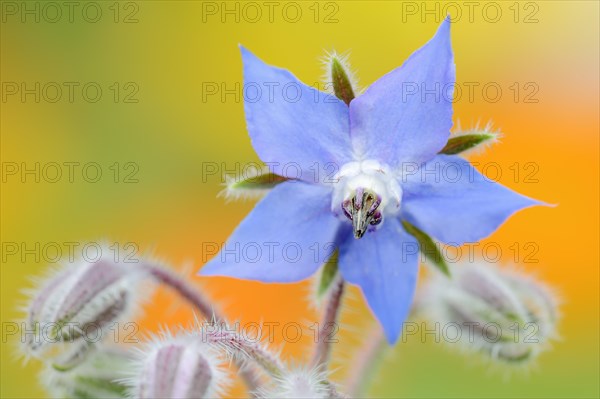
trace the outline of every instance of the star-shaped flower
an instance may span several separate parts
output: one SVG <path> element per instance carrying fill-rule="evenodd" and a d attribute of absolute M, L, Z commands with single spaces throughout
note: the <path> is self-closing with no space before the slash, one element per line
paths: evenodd
<path fill-rule="evenodd" d="M 455 81 L 455 69 L 450 40 L 450 22 L 446 19 L 432 39 L 408 59 L 403 66 L 386 74 L 348 104 L 334 96 L 303 84 L 288 71 L 267 65 L 242 47 L 245 87 L 248 91 L 245 101 L 246 120 L 252 143 L 259 156 L 275 174 L 294 178 L 279 184 L 262 199 L 233 233 L 221 251 L 201 271 L 201 275 L 216 275 L 269 282 L 296 282 L 311 276 L 331 255 L 333 246 L 339 250 L 339 270 L 345 280 L 360 287 L 370 307 L 382 325 L 390 342 L 396 341 L 411 304 L 416 284 L 419 262 L 418 241 L 405 230 L 404 220 L 442 242 L 456 245 L 479 240 L 491 234 L 515 211 L 538 203 L 485 178 L 465 160 L 456 156 L 438 154 L 448 141 L 452 124 L 451 90 Z M 258 95 L 249 93 L 252 87 L 261 88 Z M 427 94 L 425 90 L 437 90 L 439 95 Z"/>

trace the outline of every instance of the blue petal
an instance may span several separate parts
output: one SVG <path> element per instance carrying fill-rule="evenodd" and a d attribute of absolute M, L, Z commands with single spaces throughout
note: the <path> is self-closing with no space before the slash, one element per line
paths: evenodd
<path fill-rule="evenodd" d="M 273 163 L 272 172 L 290 178 L 297 178 L 310 182 L 316 183 L 332 176 L 339 166 L 352 160 L 349 132 L 349 110 L 345 103 L 334 96 L 317 90 L 302 83 L 288 71 L 267 65 L 243 47 L 241 49 L 244 67 L 244 99 L 247 127 L 254 147 L 261 160 L 266 163 Z"/>
<path fill-rule="evenodd" d="M 433 38 L 406 61 L 403 66 L 385 75 L 369 87 L 365 92 L 350 103 L 351 135 L 355 151 L 364 159 L 376 159 L 384 162 L 397 169 L 403 162 L 415 162 L 420 163 L 431 159 L 447 142 L 452 124 L 452 95 L 455 79 L 455 69 L 450 40 L 450 23 L 447 18 L 442 24 Z M 435 90 L 435 94 L 427 93 Z"/>
<path fill-rule="evenodd" d="M 217 255 L 201 269 L 200 275 L 215 275 L 268 282 L 295 282 L 306 278 L 312 274 L 324 263 L 334 250 L 334 242 L 340 221 L 331 213 L 331 190 L 326 187 L 299 182 L 285 182 L 274 188 L 252 211 L 239 225 Z"/>
<path fill-rule="evenodd" d="M 419 251 L 417 241 L 405 232 L 396 218 L 384 219 L 383 224 L 379 230 L 367 234 L 359 240 L 349 239 L 340 245 L 339 264 L 341 273 L 348 282 L 359 285 L 371 309 L 383 327 L 389 342 L 394 343 L 400 334 L 402 325 L 408 314 L 411 306 L 415 290 L 418 272 L 418 257 Z"/>
<path fill-rule="evenodd" d="M 420 170 L 405 176 L 401 182 L 404 192 L 402 203 L 403 217 L 430 235 L 443 242 L 454 245 L 461 245 L 466 242 L 476 242 L 486 237 L 495 231 L 507 218 L 520 209 L 541 203 L 517 193 L 484 177 L 464 159 L 456 156 L 438 155 L 435 159 L 421 166 Z"/>

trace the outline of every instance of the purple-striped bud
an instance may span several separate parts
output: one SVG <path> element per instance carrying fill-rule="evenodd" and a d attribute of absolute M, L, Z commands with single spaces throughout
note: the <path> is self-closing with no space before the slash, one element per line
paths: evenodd
<path fill-rule="evenodd" d="M 542 283 L 528 276 L 490 264 L 477 263 L 460 265 L 453 270 L 451 279 L 436 275 L 425 285 L 423 292 L 423 309 L 430 322 L 439 323 L 442 339 L 451 343 L 460 343 L 468 350 L 474 350 L 485 354 L 492 359 L 511 363 L 522 362 L 535 358 L 546 346 L 549 340 L 555 337 L 558 318 L 557 302 L 551 290 Z"/>
<path fill-rule="evenodd" d="M 212 398 L 221 396 L 225 385 L 226 376 L 220 366 L 221 361 L 215 349 L 203 341 L 199 335 L 183 334 L 173 337 L 167 333 L 156 339 L 140 352 L 134 368 L 135 376 L 130 379 L 133 394 L 135 398 L 143 399 L 158 398 Z"/>
<path fill-rule="evenodd" d="M 103 247 L 99 259 L 93 262 L 83 261 L 72 262 L 64 267 L 51 271 L 47 277 L 39 281 L 38 288 L 28 291 L 31 299 L 27 307 L 26 328 L 24 347 L 26 354 L 43 359 L 53 358 L 55 363 L 75 363 L 83 358 L 83 353 L 93 344 L 102 340 L 105 335 L 112 333 L 120 327 L 115 323 L 128 320 L 139 303 L 145 290 L 139 288 L 145 274 L 137 263 L 127 263 L 115 257 L 115 253 L 107 247 Z"/>

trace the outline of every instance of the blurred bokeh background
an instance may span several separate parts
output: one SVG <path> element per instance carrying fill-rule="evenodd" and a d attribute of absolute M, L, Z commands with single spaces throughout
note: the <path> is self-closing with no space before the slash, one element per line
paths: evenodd
<path fill-rule="evenodd" d="M 2 255 L 0 296 L 2 320 L 1 397 L 38 398 L 46 397 L 35 377 L 40 365 L 33 360 L 25 366 L 13 356 L 14 338 L 5 327 L 20 316 L 17 306 L 30 275 L 38 274 L 56 259 L 56 247 L 66 254 L 69 243 L 87 244 L 105 238 L 121 247 L 151 250 L 192 276 L 207 258 L 202 243 L 222 242 L 253 206 L 253 202 L 228 202 L 216 196 L 222 189 L 222 172 L 235 173 L 257 159 L 246 133 L 241 92 L 240 42 L 268 62 L 289 69 L 310 85 L 321 80 L 320 58 L 326 50 L 351 51 L 350 61 L 364 87 L 398 65 L 431 37 L 447 12 L 456 19 L 451 31 L 462 96 L 455 103 L 455 116 L 465 128 L 491 120 L 504 133 L 501 143 L 472 158 L 489 176 L 526 195 L 559 205 L 555 208 L 540 207 L 520 212 L 486 240 L 501 253 L 486 255 L 508 264 L 515 263 L 556 287 L 563 301 L 560 339 L 533 367 L 507 372 L 415 336 L 399 344 L 384 363 L 370 394 L 379 397 L 599 397 L 599 100 L 599 7 L 596 1 L 463 2 L 421 2 L 375 1 L 265 3 L 180 1 L 84 2 L 21 2 L 2 1 L 1 38 L 1 149 L 2 163 L 1 224 Z M 310 351 L 310 326 L 319 316 L 310 300 L 311 284 L 271 285 L 217 278 L 206 280 L 190 277 L 222 306 L 229 317 L 243 322 L 300 323 L 306 334 L 298 343 L 286 342 L 283 351 L 285 358 L 305 359 Z M 373 321 L 356 291 L 342 318 L 348 329 L 333 350 L 340 356 L 333 379 L 344 378 L 351 355 Z M 166 291 L 157 292 L 139 322 L 143 330 L 154 331 L 160 325 L 187 324 L 192 311 Z M 274 333 L 275 344 L 282 344 L 282 331 Z M 57 163 L 63 175 L 56 177 Z"/>

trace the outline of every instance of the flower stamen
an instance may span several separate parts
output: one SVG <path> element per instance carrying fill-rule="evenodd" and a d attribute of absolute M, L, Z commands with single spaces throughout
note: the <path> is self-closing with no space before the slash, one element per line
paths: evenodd
<path fill-rule="evenodd" d="M 362 238 L 370 225 L 376 225 L 382 222 L 382 215 L 378 208 L 382 201 L 381 196 L 369 190 L 360 187 L 355 190 L 355 194 L 352 198 L 345 200 L 342 204 L 342 208 L 346 217 L 352 221 L 354 236 L 356 239 Z"/>
<path fill-rule="evenodd" d="M 374 160 L 365 160 L 363 161 L 354 161 L 343 165 L 336 176 L 331 209 L 334 214 L 344 220 L 348 220 L 352 222 L 354 237 L 358 239 L 362 238 L 367 231 L 373 232 L 382 224 L 384 217 L 395 216 L 399 211 L 402 194 L 402 190 L 395 177 L 388 167 Z M 341 215 L 342 211 L 345 218 Z"/>

